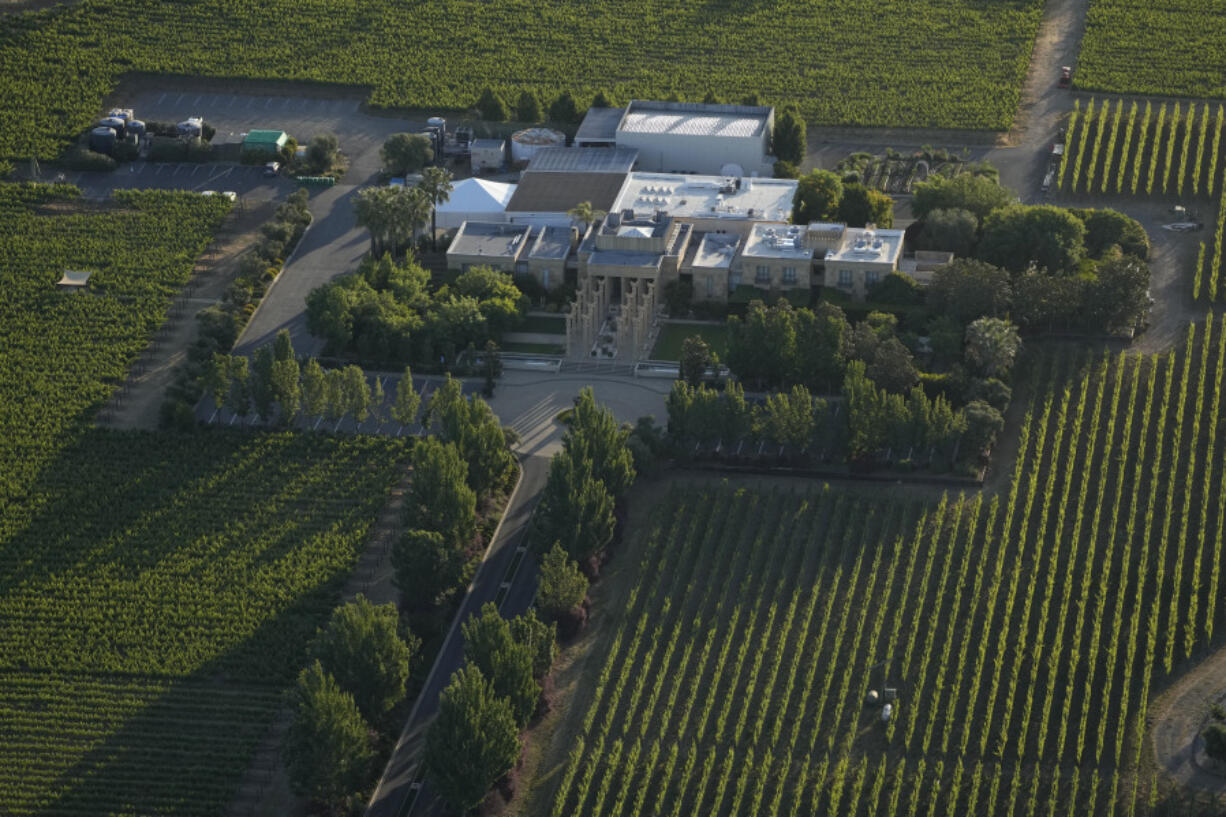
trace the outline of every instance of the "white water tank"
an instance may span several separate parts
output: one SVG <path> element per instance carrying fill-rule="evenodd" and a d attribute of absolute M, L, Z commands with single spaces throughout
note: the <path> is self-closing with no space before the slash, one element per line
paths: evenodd
<path fill-rule="evenodd" d="M 543 148 L 565 146 L 566 140 L 566 135 L 559 131 L 546 128 L 529 128 L 514 133 L 511 138 L 511 145 L 512 161 L 517 162 L 529 161 L 535 153 Z"/>

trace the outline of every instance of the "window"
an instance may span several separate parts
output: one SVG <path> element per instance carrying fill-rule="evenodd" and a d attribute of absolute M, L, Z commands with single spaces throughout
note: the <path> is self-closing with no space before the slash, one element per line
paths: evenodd
<path fill-rule="evenodd" d="M 515 265 L 514 270 L 516 274 L 527 274 L 529 271 L 529 266 L 527 262 L 523 261 L 518 261 Z"/>
<path fill-rule="evenodd" d="M 838 286 L 846 288 L 850 288 L 853 284 L 853 277 L 851 269 L 840 269 L 838 272 Z"/>
<path fill-rule="evenodd" d="M 784 283 L 792 284 L 796 283 L 797 277 L 796 267 L 783 267 L 782 278 Z"/>
<path fill-rule="evenodd" d="M 706 275 L 706 293 L 708 297 L 713 296 L 714 284 L 714 276 L 710 275 Z"/>
<path fill-rule="evenodd" d="M 741 273 L 738 271 L 730 271 L 728 278 L 729 291 L 735 290 L 735 288 L 741 284 Z"/>
<path fill-rule="evenodd" d="M 764 265 L 759 265 L 756 267 L 755 278 L 755 282 L 760 283 L 768 283 L 770 280 L 770 271 L 768 266 Z"/>
<path fill-rule="evenodd" d="M 544 288 L 548 289 L 550 285 L 550 269 L 546 267 L 542 271 L 542 284 Z"/>
<path fill-rule="evenodd" d="M 867 271 L 865 277 L 866 285 L 876 285 L 880 280 L 880 271 Z"/>

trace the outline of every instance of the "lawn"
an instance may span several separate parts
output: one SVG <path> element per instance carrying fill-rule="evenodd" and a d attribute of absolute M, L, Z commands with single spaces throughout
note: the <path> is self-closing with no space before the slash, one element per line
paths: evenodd
<path fill-rule="evenodd" d="M 680 361 L 682 346 L 686 338 L 696 335 L 704 339 L 716 354 L 722 358 L 725 354 L 727 343 L 727 328 L 725 324 L 687 324 L 665 323 L 661 329 L 651 355 L 652 359 L 666 361 Z"/>
<path fill-rule="evenodd" d="M 602 88 L 619 100 L 677 97 L 698 102 L 710 93 L 729 102 L 755 96 L 773 105 L 798 104 L 806 118 L 818 124 L 1006 129 L 1011 125 L 1044 3 L 1039 0 L 890 0 L 871 4 L 850 0 L 819 0 L 786 6 L 717 0 L 696 5 L 670 0 L 616 0 L 579 6 L 570 0 L 540 0 L 528 6 L 511 0 L 442 0 L 432 3 L 390 0 L 353 4 L 306 0 L 235 4 L 218 0 L 192 0 L 171 4 L 153 0 L 87 0 L 35 12 L 0 16 L 0 62 L 4 67 L 0 111 L 5 121 L 23 124 L 0 132 L 0 156 L 53 156 L 99 114 L 102 102 L 126 72 L 202 77 L 295 80 L 369 87 L 373 106 L 421 108 L 436 113 L 471 107 L 487 85 L 512 102 L 522 90 L 532 90 L 548 104 L 565 89 L 585 104 Z"/>
<path fill-rule="evenodd" d="M 1140 357 L 1055 347 L 1042 355 L 1011 481 L 999 494 L 925 499 L 845 488 L 749 489 L 713 483 L 652 486 L 650 521 L 634 530 L 598 593 L 596 639 L 584 665 L 543 766 L 553 773 L 536 785 L 550 815 L 924 814 L 929 815 L 1135 814 L 1189 813 L 1153 782 L 1143 762 L 1150 697 L 1220 640 L 1223 609 L 1218 603 L 1226 500 L 1221 463 L 1226 462 L 1222 399 L 1226 336 L 1220 323 L 1195 327 L 1186 344 L 1168 356 Z M 863 703 L 869 690 L 898 689 L 891 721 Z"/>

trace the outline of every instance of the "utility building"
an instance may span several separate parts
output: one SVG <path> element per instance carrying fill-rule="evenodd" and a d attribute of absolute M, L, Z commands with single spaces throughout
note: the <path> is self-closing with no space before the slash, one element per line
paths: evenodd
<path fill-rule="evenodd" d="M 638 150 L 638 169 L 643 171 L 736 176 L 769 175 L 773 172 L 773 159 L 770 155 L 770 144 L 774 123 L 774 111 L 772 107 L 673 102 L 633 101 L 624 109 L 592 109 L 576 134 L 576 145 L 613 146 Z"/>

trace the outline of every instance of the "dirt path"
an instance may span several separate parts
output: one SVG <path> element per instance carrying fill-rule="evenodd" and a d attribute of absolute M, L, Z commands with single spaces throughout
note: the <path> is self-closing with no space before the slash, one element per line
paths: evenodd
<path fill-rule="evenodd" d="M 1226 796 L 1226 776 L 1207 770 L 1204 765 L 1203 748 L 1199 735 L 1208 723 L 1210 706 L 1226 702 L 1226 649 L 1220 649 L 1200 663 L 1150 704 L 1152 728 L 1150 740 L 1155 760 L 1172 782 L 1184 788 L 1207 792 L 1222 797 Z"/>
<path fill-rule="evenodd" d="M 277 202 L 247 202 L 238 208 L 227 218 L 209 249 L 198 261 L 189 281 L 173 300 L 165 322 L 152 338 L 145 350 L 130 369 L 128 378 L 97 416 L 98 426 L 119 429 L 157 429 L 159 422 L 159 411 L 167 388 L 173 381 L 177 368 L 185 361 L 187 350 L 196 337 L 196 314 L 205 308 L 220 301 L 236 272 L 239 258 L 259 237 L 258 227 L 272 216 Z"/>
<path fill-rule="evenodd" d="M 227 817 L 299 817 L 308 813 L 308 803 L 291 791 L 281 751 L 283 741 L 292 719 L 292 710 L 288 706 L 282 710 L 257 751 L 226 813 Z M 392 603 L 399 605 L 399 592 L 395 585 L 390 556 L 392 546 L 403 530 L 401 512 L 410 477 L 408 471 L 393 489 L 376 522 L 366 546 L 342 591 L 342 603 L 353 601 L 359 593 L 376 604 Z"/>

